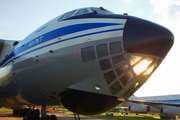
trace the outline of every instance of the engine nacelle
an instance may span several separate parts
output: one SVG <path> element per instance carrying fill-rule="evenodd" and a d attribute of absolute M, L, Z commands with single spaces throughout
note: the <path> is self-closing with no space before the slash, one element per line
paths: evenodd
<path fill-rule="evenodd" d="M 180 115 L 180 108 L 176 107 L 171 107 L 167 108 L 163 108 L 161 111 L 162 114 L 173 115 Z"/>
<path fill-rule="evenodd" d="M 161 110 L 153 107 L 151 105 L 150 110 L 148 113 L 153 114 L 160 114 Z"/>
<path fill-rule="evenodd" d="M 130 106 L 129 109 L 130 112 L 139 113 L 146 113 L 150 112 L 150 108 L 151 110 L 150 106 L 146 105 L 133 105 L 135 106 Z"/>

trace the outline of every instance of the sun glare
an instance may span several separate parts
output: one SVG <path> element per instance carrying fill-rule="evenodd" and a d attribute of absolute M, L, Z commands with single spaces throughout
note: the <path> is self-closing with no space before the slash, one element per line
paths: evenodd
<path fill-rule="evenodd" d="M 147 59 L 143 60 L 133 68 L 134 72 L 138 75 L 147 68 L 147 66 L 153 61 L 151 60 L 145 60 Z"/>

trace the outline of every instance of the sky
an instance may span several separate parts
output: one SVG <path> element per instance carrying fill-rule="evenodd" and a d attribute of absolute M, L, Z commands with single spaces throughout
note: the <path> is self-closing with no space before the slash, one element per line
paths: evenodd
<path fill-rule="evenodd" d="M 130 15 L 142 18 L 159 24 L 167 28 L 173 32 L 175 40 L 174 44 L 172 48 L 169 52 L 164 60 L 158 68 L 154 73 L 148 80 L 134 95 L 137 96 L 152 96 L 161 95 L 180 94 L 180 63 L 179 65 L 180 58 L 180 54 L 178 53 L 180 50 L 180 31 L 179 33 L 180 25 L 180 0 L 35 0 L 0 0 L 0 39 L 15 40 L 22 40 L 32 32 L 39 27 L 50 20 L 64 13 L 72 10 L 77 8 L 88 7 L 98 7 L 102 6 L 107 9 L 115 13 L 120 14 L 127 13 Z"/>

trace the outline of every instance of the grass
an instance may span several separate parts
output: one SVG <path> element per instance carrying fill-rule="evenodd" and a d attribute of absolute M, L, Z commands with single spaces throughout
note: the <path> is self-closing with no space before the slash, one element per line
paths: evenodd
<path fill-rule="evenodd" d="M 13 110 L 9 108 L 2 107 L 1 109 L 0 107 L 0 112 L 13 112 Z"/>
<path fill-rule="evenodd" d="M 114 113 L 114 115 L 112 116 L 106 116 L 106 114 L 96 115 L 94 117 L 102 118 L 103 120 L 103 118 L 106 119 L 111 119 L 114 120 L 112 119 L 121 120 L 141 120 L 139 119 L 144 120 L 155 120 L 160 119 L 158 115 L 143 114 L 141 114 L 137 115 L 132 113 L 127 115 L 119 113 Z"/>
<path fill-rule="evenodd" d="M 101 119 L 114 120 L 112 119 L 119 120 L 159 120 L 160 119 L 159 115 L 144 114 L 141 114 L 137 115 L 133 113 L 131 113 L 127 115 L 120 113 L 113 113 L 113 116 L 107 116 L 105 112 L 104 114 L 96 115 L 92 115 L 89 117 L 94 117 L 94 119 L 98 118 Z M 64 113 L 71 115 L 73 115 L 73 113 L 69 111 L 67 111 Z M 109 114 L 111 114 L 110 112 Z"/>
<path fill-rule="evenodd" d="M 101 119 L 114 120 L 112 119 L 117 120 L 158 120 L 160 119 L 158 115 L 144 114 L 140 114 L 138 115 L 131 113 L 127 115 L 120 113 L 113 113 L 113 116 L 111 116 L 109 115 L 113 112 L 108 113 L 108 117 L 106 114 L 106 113 L 98 115 L 91 115 L 90 117 L 94 118 L 95 119 Z M 14 110 L 2 107 L 1 109 L 0 107 L 0 112 L 11 112 Z M 73 115 L 73 113 L 65 109 L 63 110 L 66 114 Z M 62 112 L 62 110 L 58 111 L 56 112 Z"/>

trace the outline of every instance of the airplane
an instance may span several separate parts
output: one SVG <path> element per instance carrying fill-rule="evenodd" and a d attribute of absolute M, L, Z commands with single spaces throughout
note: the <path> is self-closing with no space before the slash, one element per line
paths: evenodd
<path fill-rule="evenodd" d="M 174 95 L 167 95 L 155 96 L 141 97 L 131 96 L 127 101 L 122 104 L 124 106 L 129 107 L 129 112 L 132 112 L 137 114 L 140 113 L 146 113 L 155 114 L 159 114 L 161 119 L 175 119 L 177 115 L 178 116 L 180 117 L 180 95 L 178 94 Z"/>
<path fill-rule="evenodd" d="M 128 15 L 129 14 L 116 14 L 102 7 L 86 7 L 73 10 L 65 13 L 49 21 L 34 31 L 21 41 L 0 39 L 0 50 L 0 106 L 11 107 L 15 114 L 23 113 L 23 119 L 29 120 L 40 119 L 40 110 L 34 110 L 34 105 L 42 106 L 41 115 L 41 119 L 47 119 L 46 106 L 63 104 L 62 105 L 66 108 L 76 114 L 89 115 L 97 114 L 105 112 L 113 108 L 127 99 L 144 84 L 157 68 L 163 60 L 171 48 L 174 42 L 174 37 L 172 32 L 166 28 L 157 24 L 144 19 Z M 21 106 L 26 105 L 30 106 L 29 110 L 33 110 L 36 112 L 26 112 Z M 50 115 L 51 120 L 57 119 L 55 115 Z"/>

